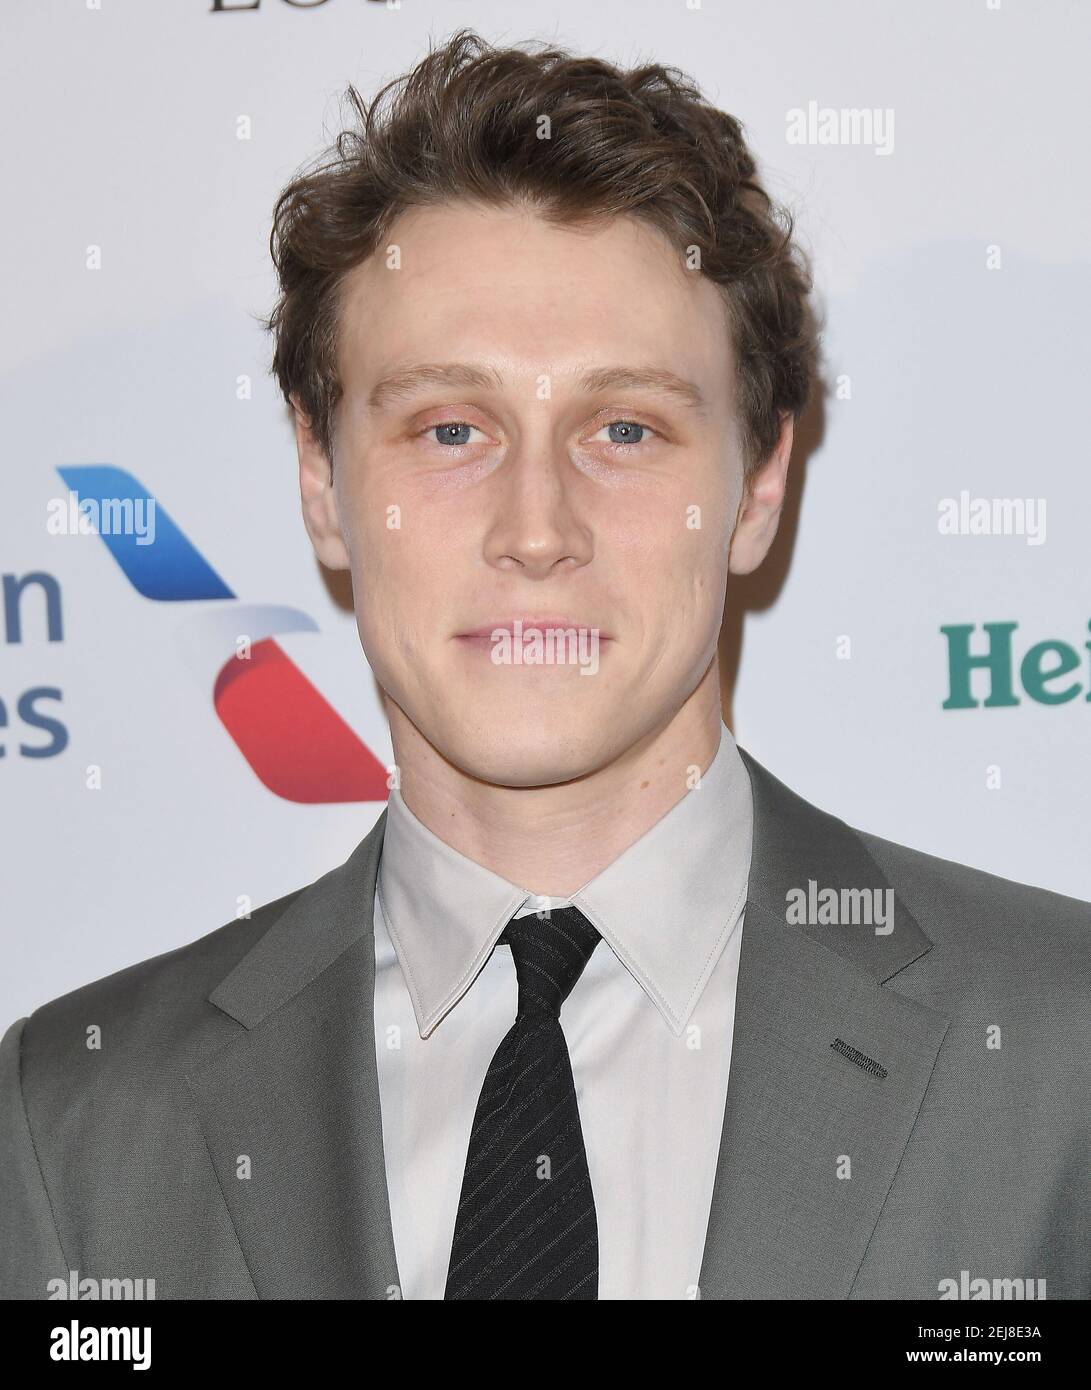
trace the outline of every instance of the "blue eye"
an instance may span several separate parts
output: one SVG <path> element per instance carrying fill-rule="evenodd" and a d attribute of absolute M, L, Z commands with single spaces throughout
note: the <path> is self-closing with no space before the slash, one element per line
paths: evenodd
<path fill-rule="evenodd" d="M 645 432 L 650 433 L 648 427 L 633 421 L 619 420 L 602 427 L 609 433 L 609 442 L 616 445 L 627 445 L 643 443 Z"/>
<path fill-rule="evenodd" d="M 433 432 L 437 442 L 441 444 L 453 446 L 461 446 L 467 444 L 474 427 L 464 422 L 446 422 L 433 428 Z"/>
<path fill-rule="evenodd" d="M 606 425 L 597 433 L 608 432 L 608 442 L 616 446 L 638 445 L 645 442 L 645 436 L 655 434 L 650 428 L 638 422 L 626 420 L 617 420 Z M 437 444 L 449 447 L 462 447 L 472 442 L 471 437 L 478 430 L 467 422 L 449 421 L 429 428 Z"/>

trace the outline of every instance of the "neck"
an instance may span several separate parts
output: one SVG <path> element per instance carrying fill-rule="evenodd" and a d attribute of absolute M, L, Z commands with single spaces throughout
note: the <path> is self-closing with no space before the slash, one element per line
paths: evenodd
<path fill-rule="evenodd" d="M 610 763 L 575 780 L 539 787 L 514 787 L 485 782 L 468 775 L 442 757 L 391 699 L 386 700 L 401 794 L 410 812 L 441 840 L 466 857 L 535 895 L 567 898 L 584 885 L 652 827 L 690 790 L 692 768 L 704 775 L 716 755 L 721 735 L 722 718 L 717 665 L 714 660 L 696 690 L 669 721 L 645 735 Z"/>

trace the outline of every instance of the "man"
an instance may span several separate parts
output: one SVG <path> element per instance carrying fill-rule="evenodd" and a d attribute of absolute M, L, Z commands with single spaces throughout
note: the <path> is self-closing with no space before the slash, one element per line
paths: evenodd
<path fill-rule="evenodd" d="M 672 69 L 621 70 L 554 51 L 496 50 L 462 32 L 380 96 L 329 159 L 294 180 L 277 204 L 272 247 L 280 279 L 274 369 L 295 416 L 304 520 L 320 562 L 351 571 L 361 645 L 385 695 L 398 774 L 386 810 L 346 864 L 242 921 L 50 1003 L 10 1029 L 3 1043 L 2 1292 L 35 1299 L 69 1275 L 155 1279 L 156 1297 L 544 1299 L 960 1297 L 971 1280 L 1052 1299 L 1091 1292 L 1086 1179 L 1088 908 L 862 834 L 804 802 L 737 746 L 722 720 L 716 651 L 728 577 L 757 567 L 777 531 L 794 431 L 816 368 L 806 269 L 760 185 L 739 127 Z"/>

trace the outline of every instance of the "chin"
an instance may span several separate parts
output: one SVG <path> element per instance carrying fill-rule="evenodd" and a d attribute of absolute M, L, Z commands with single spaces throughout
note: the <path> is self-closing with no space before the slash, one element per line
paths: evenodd
<path fill-rule="evenodd" d="M 511 714 L 510 710 L 487 725 L 454 734 L 449 749 L 440 749 L 450 762 L 471 776 L 494 785 L 516 787 L 555 785 L 570 781 L 591 771 L 598 766 L 591 740 L 581 739 L 571 724 L 554 732 L 546 732 L 533 721 L 521 718 L 507 727 Z"/>

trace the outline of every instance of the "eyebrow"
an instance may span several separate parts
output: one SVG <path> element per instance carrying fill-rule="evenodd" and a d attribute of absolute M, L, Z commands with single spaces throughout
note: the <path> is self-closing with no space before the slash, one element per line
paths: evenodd
<path fill-rule="evenodd" d="M 504 382 L 496 369 L 456 363 L 420 364 L 402 369 L 383 378 L 373 387 L 368 400 L 369 409 L 376 411 L 429 385 L 456 386 L 479 389 L 500 389 Z M 659 368 L 634 368 L 618 366 L 592 369 L 577 378 L 576 385 L 592 394 L 608 390 L 645 389 L 672 396 L 682 404 L 702 414 L 706 412 L 706 403 L 698 386 L 670 371 Z"/>

